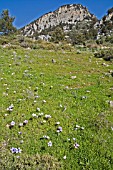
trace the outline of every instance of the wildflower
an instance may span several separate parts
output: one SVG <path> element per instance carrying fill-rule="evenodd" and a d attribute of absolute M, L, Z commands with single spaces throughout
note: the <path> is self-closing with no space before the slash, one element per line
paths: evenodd
<path fill-rule="evenodd" d="M 24 73 L 27 73 L 28 71 L 29 70 L 24 70 Z"/>
<path fill-rule="evenodd" d="M 7 86 L 7 84 L 3 84 L 3 86 Z"/>
<path fill-rule="evenodd" d="M 7 109 L 7 111 L 12 112 L 14 107 L 14 105 L 12 103 Z"/>
<path fill-rule="evenodd" d="M 84 127 L 81 127 L 81 130 L 84 130 Z"/>
<path fill-rule="evenodd" d="M 63 107 L 62 104 L 58 105 L 62 108 Z"/>
<path fill-rule="evenodd" d="M 20 143 L 21 144 L 25 141 L 21 140 Z"/>
<path fill-rule="evenodd" d="M 37 117 L 37 116 L 34 112 L 32 115 L 33 117 Z"/>
<path fill-rule="evenodd" d="M 24 120 L 23 125 L 26 125 L 28 122 L 28 120 Z"/>
<path fill-rule="evenodd" d="M 12 104 L 8 107 L 10 108 L 14 108 L 14 105 Z"/>
<path fill-rule="evenodd" d="M 77 130 L 81 127 L 79 125 L 76 125 L 75 130 Z"/>
<path fill-rule="evenodd" d="M 46 103 L 46 100 L 41 101 L 44 103 Z"/>
<path fill-rule="evenodd" d="M 7 90 L 9 90 L 8 86 L 6 89 Z"/>
<path fill-rule="evenodd" d="M 12 126 L 16 125 L 15 124 L 15 122 L 13 121 L 9 124 Z"/>
<path fill-rule="evenodd" d="M 50 147 L 52 146 L 52 142 L 50 140 L 48 143 L 49 148 Z"/>
<path fill-rule="evenodd" d="M 16 91 L 13 91 L 14 94 L 16 94 Z"/>
<path fill-rule="evenodd" d="M 110 107 L 113 107 L 113 101 L 109 101 L 110 105 Z"/>
<path fill-rule="evenodd" d="M 18 99 L 17 102 L 23 101 L 22 100 L 22 99 Z"/>
<path fill-rule="evenodd" d="M 7 111 L 12 112 L 14 110 L 11 108 L 7 108 Z"/>
<path fill-rule="evenodd" d="M 3 96 L 8 96 L 8 93 L 3 92 Z M 9 111 L 8 109 L 7 111 Z"/>
<path fill-rule="evenodd" d="M 54 88 L 52 87 L 54 86 L 50 86 L 50 89 Z"/>
<path fill-rule="evenodd" d="M 21 157 L 19 156 L 15 157 L 18 159 Z"/>
<path fill-rule="evenodd" d="M 39 98 L 38 94 L 36 97 L 35 95 L 35 99 Z"/>
<path fill-rule="evenodd" d="M 67 138 L 68 141 L 70 141 L 70 138 Z"/>
<path fill-rule="evenodd" d="M 15 73 L 14 72 L 10 75 L 14 75 Z"/>
<path fill-rule="evenodd" d="M 21 133 L 23 132 L 18 132 L 19 135 L 23 134 Z"/>
<path fill-rule="evenodd" d="M 56 122 L 55 125 L 59 125 L 60 123 L 61 122 Z"/>
<path fill-rule="evenodd" d="M 37 107 L 36 111 L 40 112 L 40 108 Z"/>
<path fill-rule="evenodd" d="M 92 92 L 88 90 L 85 92 L 89 93 Z"/>
<path fill-rule="evenodd" d="M 12 147 L 10 150 L 12 153 L 17 153 L 17 148 Z"/>
<path fill-rule="evenodd" d="M 50 137 L 45 135 L 42 137 L 45 139 L 50 139 Z"/>
<path fill-rule="evenodd" d="M 65 89 L 69 89 L 68 85 L 67 87 L 66 85 Z"/>
<path fill-rule="evenodd" d="M 41 121 L 41 125 L 42 124 L 46 123 L 46 120 L 42 120 L 44 121 Z"/>
<path fill-rule="evenodd" d="M 21 153 L 22 151 L 19 147 L 18 149 L 18 153 Z"/>
<path fill-rule="evenodd" d="M 77 138 L 73 138 L 74 142 L 76 139 Z"/>
<path fill-rule="evenodd" d="M 62 158 L 65 160 L 66 159 L 66 155 Z"/>
<path fill-rule="evenodd" d="M 62 132 L 62 127 L 60 125 L 57 129 L 58 134 L 59 133 Z"/>
<path fill-rule="evenodd" d="M 74 148 L 76 148 L 77 149 L 80 145 L 76 143 L 74 144 Z"/>
<path fill-rule="evenodd" d="M 4 115 L 5 117 L 9 115 L 7 114 Z"/>
<path fill-rule="evenodd" d="M 5 126 L 8 128 L 11 126 L 8 124 Z"/>
<path fill-rule="evenodd" d="M 46 120 L 47 119 L 51 118 L 51 115 L 45 115 Z"/>
<path fill-rule="evenodd" d="M 37 115 L 40 117 L 44 115 L 45 114 L 42 112 Z"/>
<path fill-rule="evenodd" d="M 86 99 L 87 97 L 86 96 L 82 96 L 81 99 L 82 101 L 82 99 Z"/>
<path fill-rule="evenodd" d="M 39 83 L 43 86 L 45 86 L 45 83 L 43 82 Z"/>
<path fill-rule="evenodd" d="M 13 153 L 21 153 L 22 150 L 19 148 L 15 148 L 13 147 L 9 150 Z"/>
<path fill-rule="evenodd" d="M 76 76 L 71 76 L 71 79 L 76 79 Z"/>
<path fill-rule="evenodd" d="M 23 125 L 23 123 L 19 123 L 19 127 L 22 127 Z"/>

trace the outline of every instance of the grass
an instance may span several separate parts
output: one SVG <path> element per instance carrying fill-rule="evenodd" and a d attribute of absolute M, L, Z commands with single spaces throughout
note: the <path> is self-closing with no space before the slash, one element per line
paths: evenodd
<path fill-rule="evenodd" d="M 1 126 L 0 131 L 0 149 L 1 153 L 0 166 L 1 170 L 8 169 L 6 170 L 19 169 L 30 169 L 34 170 L 39 169 L 43 169 L 84 170 L 113 170 L 113 141 L 112 143 L 113 135 L 113 107 L 110 108 L 109 101 L 113 101 L 113 78 L 110 73 L 113 68 L 113 63 L 102 60 L 104 59 L 94 58 L 92 53 L 83 51 L 79 53 L 75 51 L 71 52 L 62 51 L 35 50 L 19 48 L 15 49 L 0 48 L 0 60 L 1 72 L 0 91 L 1 101 L 0 112 L 1 110 L 0 121 Z M 21 148 L 22 152 L 13 154 L 10 150 L 12 147 Z M 21 126 L 18 125 L 26 120 L 28 120 L 28 124 Z M 7 110 L 12 103 L 14 107 L 11 112 Z M 11 121 L 15 121 L 15 125 L 11 126 Z M 62 131 L 57 133 L 57 130 L 62 127 Z M 52 146 L 47 146 L 50 141 L 52 142 Z M 46 115 L 50 115 L 50 118 L 47 118 Z M 50 136 L 47 139 L 43 136 Z M 52 62 L 53 58 L 55 62 Z"/>

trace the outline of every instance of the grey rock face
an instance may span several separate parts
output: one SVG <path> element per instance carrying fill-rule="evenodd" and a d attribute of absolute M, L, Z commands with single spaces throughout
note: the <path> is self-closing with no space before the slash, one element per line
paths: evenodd
<path fill-rule="evenodd" d="M 58 25 L 62 24 L 66 25 L 64 27 L 64 31 L 70 30 L 69 29 L 68 25 L 76 25 L 77 22 L 82 21 L 84 20 L 89 21 L 96 18 L 94 15 L 89 12 L 87 8 L 82 6 L 83 5 L 77 4 L 73 4 L 71 5 L 66 5 L 62 6 L 55 11 L 51 12 L 48 13 L 44 15 L 38 19 L 21 29 L 21 33 L 25 36 L 32 36 L 36 33 L 41 33 L 41 31 L 54 27 Z"/>

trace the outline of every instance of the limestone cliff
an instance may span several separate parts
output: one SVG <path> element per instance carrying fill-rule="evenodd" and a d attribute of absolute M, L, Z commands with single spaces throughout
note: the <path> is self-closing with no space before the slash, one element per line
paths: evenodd
<path fill-rule="evenodd" d="M 79 4 L 69 4 L 71 5 L 66 5 L 62 6 L 56 10 L 52 12 L 50 12 L 42 16 L 36 20 L 29 24 L 23 28 L 21 29 L 21 33 L 25 36 L 32 36 L 32 38 L 35 33 L 40 33 L 44 30 L 63 24 L 64 26 L 63 28 L 65 32 L 68 31 L 69 31 L 69 25 L 75 26 L 78 22 L 86 21 L 87 22 L 97 19 L 96 18 L 94 15 L 89 12 L 87 8 Z"/>

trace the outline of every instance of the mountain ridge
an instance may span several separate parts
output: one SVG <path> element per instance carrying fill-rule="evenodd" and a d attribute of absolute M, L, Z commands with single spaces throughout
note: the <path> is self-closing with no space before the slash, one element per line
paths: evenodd
<path fill-rule="evenodd" d="M 71 24 L 75 24 L 74 22 L 74 18 L 77 22 L 77 20 L 80 21 L 81 21 L 85 18 L 83 17 L 96 18 L 93 14 L 90 13 L 86 7 L 81 5 L 82 4 L 67 4 L 62 6 L 61 6 L 57 9 L 55 11 L 49 12 L 43 15 L 37 19 L 33 21 L 29 24 L 28 24 L 21 29 L 24 35 L 29 36 L 30 34 L 33 35 L 33 33 L 31 29 L 32 28 L 36 31 L 41 32 L 41 31 L 50 27 L 58 25 L 62 22 L 64 24 L 66 23 Z M 69 13 L 68 19 L 70 19 L 68 20 L 66 19 L 68 18 L 66 18 Z M 72 19 L 70 18 L 75 17 Z M 72 21 L 72 22 L 70 21 L 71 19 Z M 75 14 L 76 12 L 76 16 Z"/>
<path fill-rule="evenodd" d="M 26 36 L 34 38 L 36 34 L 40 36 L 41 35 L 43 35 L 43 31 L 47 30 L 45 35 L 45 33 L 44 32 L 44 37 L 46 36 L 47 40 L 48 39 L 47 37 L 51 29 L 58 26 L 62 27 L 62 28 L 65 33 L 70 32 L 73 28 L 77 27 L 78 24 L 85 25 L 84 27 L 86 28 L 86 32 L 88 32 L 91 27 L 95 30 L 97 30 L 97 40 L 99 36 L 105 34 L 109 34 L 112 32 L 113 26 L 113 8 L 109 9 L 107 14 L 103 16 L 100 20 L 93 14 L 84 6 L 80 4 L 67 4 L 61 6 L 55 10 L 51 12 L 49 12 L 43 15 L 37 19 L 28 24 L 22 28 L 21 29 L 21 34 L 24 36 Z M 106 29 L 106 24 L 108 29 L 107 31 Z M 83 27 L 82 29 L 82 33 L 83 33 Z M 81 30 L 81 29 L 79 30 L 80 32 Z M 50 39 L 50 36 L 49 37 Z"/>

